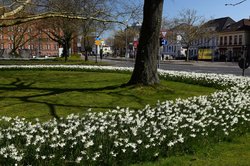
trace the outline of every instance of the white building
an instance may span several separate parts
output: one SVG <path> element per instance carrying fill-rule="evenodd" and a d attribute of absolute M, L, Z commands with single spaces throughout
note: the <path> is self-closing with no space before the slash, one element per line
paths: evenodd
<path fill-rule="evenodd" d="M 169 58 L 171 57 L 175 59 L 185 59 L 186 55 L 186 51 L 187 49 L 182 46 L 180 42 L 181 40 L 181 36 L 179 35 L 176 36 L 176 39 L 174 38 L 175 36 L 167 35 L 166 39 L 168 44 L 163 46 L 162 54 L 166 56 L 165 57 Z M 172 32 L 170 31 L 166 33 L 168 33 L 168 34 Z"/>

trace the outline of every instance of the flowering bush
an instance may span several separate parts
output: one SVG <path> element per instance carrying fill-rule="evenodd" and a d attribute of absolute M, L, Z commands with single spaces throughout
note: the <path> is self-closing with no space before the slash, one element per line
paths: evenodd
<path fill-rule="evenodd" d="M 249 131 L 250 117 L 250 79 L 245 77 L 238 77 L 231 75 L 224 75 L 166 71 L 160 70 L 159 73 L 162 78 L 202 85 L 222 87 L 218 91 L 208 96 L 191 97 L 187 99 L 177 99 L 174 101 L 167 101 L 157 104 L 157 107 L 151 108 L 148 104 L 143 110 L 132 110 L 128 108 L 119 108 L 105 112 L 93 112 L 90 110 L 85 115 L 70 115 L 66 118 L 62 118 L 58 120 L 53 119 L 47 122 L 42 123 L 38 119 L 33 123 L 27 121 L 23 118 L 0 117 L 0 152 L 0 163 L 28 165 L 47 165 L 51 164 L 56 165 L 68 164 L 95 165 L 126 165 L 137 161 L 153 160 L 159 156 L 166 156 L 182 152 L 191 152 L 196 145 L 200 145 L 210 141 L 220 141 L 226 138 Z M 121 68 L 93 66 L 59 66 L 2 66 L 1 69 L 10 69 L 33 68 L 40 69 L 85 70 L 126 71 L 130 72 L 132 68 Z"/>

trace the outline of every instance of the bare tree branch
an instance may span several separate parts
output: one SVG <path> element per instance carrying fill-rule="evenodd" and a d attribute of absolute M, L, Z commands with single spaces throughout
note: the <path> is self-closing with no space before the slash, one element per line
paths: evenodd
<path fill-rule="evenodd" d="M 19 6 L 15 9 L 9 12 L 3 13 L 3 16 L 2 14 L 1 18 L 5 18 L 13 16 L 18 13 L 22 11 L 25 7 L 26 6 L 31 2 L 31 0 L 27 0 L 24 2 Z M 13 5 L 12 3 L 11 5 L 12 7 L 15 3 L 14 1 Z M 15 2 L 18 3 L 20 2 L 18 1 Z"/>
<path fill-rule="evenodd" d="M 16 25 L 29 22 L 36 20 L 38 20 L 50 18 L 61 18 L 74 19 L 86 21 L 87 20 L 92 20 L 102 22 L 111 23 L 115 23 L 124 24 L 124 22 L 122 22 L 114 20 L 108 20 L 95 17 L 87 17 L 74 15 L 63 13 L 49 12 L 51 13 L 46 13 L 35 15 L 30 16 L 26 17 L 18 17 L 14 18 L 2 19 L 3 20 L 8 20 L 10 21 L 0 23 L 0 27 L 6 27 L 14 25 Z"/>
<path fill-rule="evenodd" d="M 244 2 L 248 0 L 243 0 L 237 3 L 231 4 L 225 4 L 225 6 L 236 6 L 243 3 Z"/>
<path fill-rule="evenodd" d="M 11 4 L 4 6 L 0 7 L 1 12 L 0 13 L 0 27 L 6 27 L 20 24 L 30 22 L 36 20 L 38 20 L 50 18 L 64 18 L 82 20 L 82 21 L 91 20 L 99 22 L 125 24 L 121 21 L 117 21 L 117 17 L 116 17 L 109 15 L 108 11 L 105 11 L 97 5 L 93 7 L 91 3 L 91 6 L 80 6 L 79 10 L 71 10 L 70 12 L 66 10 L 65 11 L 58 9 L 56 10 L 45 4 L 44 3 L 44 7 L 48 9 L 47 12 L 38 12 L 32 14 L 28 11 L 24 11 L 30 7 L 35 9 L 36 2 L 33 0 L 13 0 Z M 93 10 L 93 11 L 90 15 L 91 10 Z M 39 6 L 42 4 L 36 4 Z M 95 3 L 99 2 L 98 0 Z M 94 7 L 93 9 L 91 8 Z M 78 11 L 81 10 L 80 12 Z"/>

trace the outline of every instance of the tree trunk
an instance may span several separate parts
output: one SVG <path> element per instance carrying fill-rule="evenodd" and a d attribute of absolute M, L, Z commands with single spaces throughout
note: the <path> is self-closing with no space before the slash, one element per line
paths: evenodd
<path fill-rule="evenodd" d="M 159 38 L 162 18 L 163 4 L 164 0 L 144 0 L 144 7 L 143 11 L 144 11 L 142 27 L 141 27 L 139 43 L 134 70 L 130 79 L 128 83 L 128 85 L 138 84 L 149 85 L 157 84 L 159 83 L 159 79 L 157 71 L 157 59 L 159 52 Z"/>
<path fill-rule="evenodd" d="M 189 55 L 190 57 L 189 52 L 189 46 L 187 46 L 186 61 L 189 61 Z"/>
<path fill-rule="evenodd" d="M 89 50 L 87 49 L 90 49 L 85 46 L 87 45 L 86 42 L 87 44 L 86 37 L 86 36 L 83 36 L 83 40 L 84 50 L 85 61 L 88 61 L 88 56 Z"/>
<path fill-rule="evenodd" d="M 66 58 L 65 59 L 65 63 L 66 62 L 69 56 L 69 51 L 71 43 L 71 39 L 69 38 L 65 38 L 62 44 L 63 49 L 62 53 L 62 57 Z"/>
<path fill-rule="evenodd" d="M 72 37 L 72 33 L 70 32 L 66 32 L 68 31 L 64 32 L 63 40 L 61 41 L 63 41 L 62 44 L 63 50 L 62 55 L 65 59 L 65 63 L 66 62 L 69 56 L 69 51 L 71 44 Z"/>
<path fill-rule="evenodd" d="M 64 56 L 65 62 L 66 62 L 69 55 L 69 45 L 67 41 L 65 41 L 62 46 L 63 47 L 62 56 L 63 58 Z"/>

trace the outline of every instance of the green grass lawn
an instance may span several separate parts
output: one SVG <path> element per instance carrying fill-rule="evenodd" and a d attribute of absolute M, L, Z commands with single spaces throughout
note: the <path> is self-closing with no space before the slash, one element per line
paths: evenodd
<path fill-rule="evenodd" d="M 134 165 L 132 166 L 249 166 L 250 164 L 250 134 L 249 134 L 242 136 L 229 142 L 222 142 L 215 145 L 212 145 L 207 147 L 203 147 L 203 149 L 198 150 L 195 155 L 191 155 L 175 156 L 160 160 L 152 163 L 152 162 Z"/>
<path fill-rule="evenodd" d="M 0 60 L 0 65 L 108 65 L 107 63 L 99 61 L 96 63 L 95 61 L 91 61 L 91 60 L 86 61 L 82 59 L 73 57 L 74 58 L 70 57 L 69 58 L 67 62 L 64 61 L 64 58 L 48 59 L 39 59 L 21 60 L 14 60 L 16 59 L 8 60 Z"/>
<path fill-rule="evenodd" d="M 20 71 L 0 71 L 0 116 L 7 116 L 16 117 L 14 116 L 25 117 L 31 120 L 35 118 L 38 118 L 42 120 L 47 120 L 53 117 L 60 117 L 65 116 L 71 113 L 83 113 L 91 107 L 94 111 L 105 111 L 110 109 L 114 109 L 118 106 L 123 107 L 129 107 L 133 109 L 137 109 L 144 108 L 146 104 L 155 105 L 159 99 L 160 101 L 169 100 L 173 100 L 177 98 L 185 98 L 196 95 L 206 95 L 215 91 L 217 89 L 176 82 L 161 80 L 161 84 L 158 86 L 143 87 L 139 86 L 121 87 L 121 85 L 127 82 L 130 78 L 130 74 L 93 72 L 47 71 L 32 71 L 24 70 Z"/>
<path fill-rule="evenodd" d="M 192 96 L 207 95 L 217 90 L 216 89 L 201 86 L 163 80 L 161 80 L 161 84 L 157 86 L 149 86 L 145 87 L 139 86 L 133 86 L 125 87 L 121 86 L 129 80 L 130 74 L 121 73 L 99 72 L 60 71 L 36 70 L 31 71 L 27 70 L 13 71 L 4 70 L 0 72 L 0 116 L 7 116 L 16 117 L 14 116 L 24 117 L 31 121 L 35 118 L 39 118 L 43 121 L 55 117 L 64 117 L 71 113 L 85 113 L 90 107 L 95 111 L 106 111 L 110 109 L 114 109 L 118 106 L 123 107 L 129 107 L 133 109 L 137 109 L 144 108 L 147 103 L 154 107 L 158 100 L 162 101 L 167 100 L 173 100 L 177 98 L 186 98 Z M 149 162 L 138 164 L 132 166 L 191 166 L 200 166 L 207 165 L 212 166 L 216 165 L 225 166 L 246 166 L 250 165 L 250 133 L 235 139 L 230 139 L 226 142 L 221 142 L 217 144 L 209 143 L 204 147 L 199 147 L 191 154 L 181 154 L 157 160 L 153 162 Z"/>

